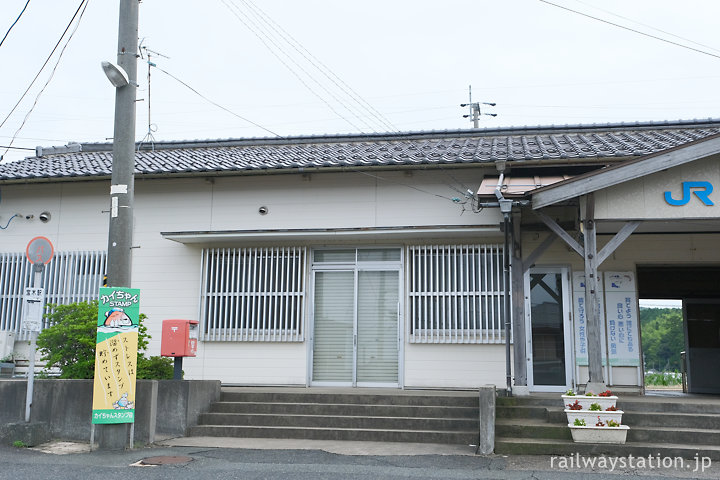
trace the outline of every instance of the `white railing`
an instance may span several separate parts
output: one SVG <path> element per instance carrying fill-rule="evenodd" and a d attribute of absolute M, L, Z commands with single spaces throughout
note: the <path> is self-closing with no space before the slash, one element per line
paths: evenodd
<path fill-rule="evenodd" d="M 406 257 L 408 264 L 408 300 L 409 343 L 501 343 L 505 342 L 504 327 L 504 277 L 502 245 L 435 245 L 431 246 L 409 246 Z"/>
<path fill-rule="evenodd" d="M 207 341 L 237 341 L 292 342 L 303 341 L 304 337 L 307 247 L 277 247 L 273 248 L 231 248 L 202 250 L 202 283 L 201 300 L 202 338 Z"/>
<path fill-rule="evenodd" d="M 97 299 L 106 268 L 107 257 L 106 252 L 95 251 L 56 252 L 52 260 L 44 269 L 41 283 L 45 289 L 45 304 L 66 304 Z M 17 339 L 21 340 L 29 338 L 21 326 L 23 295 L 25 287 L 31 286 L 33 274 L 32 266 L 27 260 L 24 253 L 16 252 L 12 253 L 0 253 L 0 331 L 13 331 L 19 333 Z M 49 325 L 44 320 L 43 329 Z"/>

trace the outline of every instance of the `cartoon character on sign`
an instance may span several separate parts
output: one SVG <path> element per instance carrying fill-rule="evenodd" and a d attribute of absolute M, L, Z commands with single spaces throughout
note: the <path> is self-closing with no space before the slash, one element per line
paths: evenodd
<path fill-rule="evenodd" d="M 128 393 L 123 393 L 120 399 L 113 403 L 113 408 L 116 409 L 130 409 L 134 408 L 134 402 L 129 401 L 128 398 Z"/>
<path fill-rule="evenodd" d="M 624 285 L 632 282 L 632 276 L 625 274 L 614 274 L 610 276 L 611 282 L 611 289 L 621 289 Z"/>
<path fill-rule="evenodd" d="M 128 326 L 132 326 L 132 321 L 122 308 L 113 308 L 105 312 L 106 319 L 103 326 L 113 328 L 118 328 Z"/>

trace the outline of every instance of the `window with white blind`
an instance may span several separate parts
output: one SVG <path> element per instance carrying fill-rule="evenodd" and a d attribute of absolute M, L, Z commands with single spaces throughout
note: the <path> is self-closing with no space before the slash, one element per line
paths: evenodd
<path fill-rule="evenodd" d="M 408 294 L 409 342 L 414 343 L 501 343 L 505 342 L 504 327 L 504 296 L 509 293 L 504 291 L 503 245 L 436 245 L 432 246 L 408 246 Z"/>
<path fill-rule="evenodd" d="M 67 304 L 77 302 L 96 300 L 106 270 L 107 254 L 103 251 L 78 251 L 74 252 L 56 252 L 52 259 L 43 269 L 42 284 L 45 289 L 45 304 Z M 20 333 L 18 339 L 29 338 L 26 331 L 21 331 L 22 301 L 25 288 L 31 285 L 34 272 L 23 251 L 12 253 L 0 253 L 0 331 L 12 331 Z"/>
<path fill-rule="evenodd" d="M 305 313 L 305 286 L 307 249 L 303 247 L 277 247 L 273 248 L 243 248 L 207 249 L 203 251 L 203 288 L 201 298 L 202 335 L 205 341 L 242 341 L 287 342 L 303 341 Z"/>

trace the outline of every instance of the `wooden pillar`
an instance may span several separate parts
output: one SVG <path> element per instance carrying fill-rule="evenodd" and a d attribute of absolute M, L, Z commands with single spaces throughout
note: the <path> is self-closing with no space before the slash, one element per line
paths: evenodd
<path fill-rule="evenodd" d="M 602 341 L 601 330 L 604 324 L 601 318 L 599 308 L 598 269 L 598 261 L 596 235 L 594 216 L 594 195 L 590 193 L 585 196 L 585 213 L 583 221 L 584 231 L 585 296 L 585 307 L 587 327 L 587 340 L 589 379 L 585 391 L 591 391 L 597 394 L 605 390 L 606 386 L 603 378 L 602 357 Z"/>
<path fill-rule="evenodd" d="M 514 391 L 517 394 L 527 394 L 527 364 L 525 321 L 524 302 L 525 298 L 524 285 L 524 268 L 522 259 L 521 238 L 521 231 L 520 227 L 521 221 L 520 214 L 516 213 L 513 217 L 513 229 L 511 259 L 512 263 L 511 274 L 512 304 L 513 334 Z"/>

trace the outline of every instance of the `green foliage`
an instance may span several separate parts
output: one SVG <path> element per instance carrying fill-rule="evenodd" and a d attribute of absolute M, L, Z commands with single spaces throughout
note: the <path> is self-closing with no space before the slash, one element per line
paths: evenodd
<path fill-rule="evenodd" d="M 592 403 L 589 408 L 590 411 L 601 411 L 602 409 L 599 403 Z"/>
<path fill-rule="evenodd" d="M 574 426 L 586 426 L 586 423 L 584 419 L 576 418 L 574 421 Z"/>
<path fill-rule="evenodd" d="M 44 330 L 38 335 L 37 344 L 47 369 L 57 367 L 61 370 L 60 378 L 75 379 L 94 379 L 95 354 L 97 331 L 98 301 L 59 305 L 49 305 L 51 313 L 45 315 L 52 326 Z M 170 363 L 170 373 L 168 377 L 165 363 L 158 357 L 145 358 L 143 352 L 147 348 L 150 337 L 143 322 L 147 317 L 141 313 L 139 318 L 138 353 L 138 378 L 167 378 L 172 378 L 172 367 Z"/>
<path fill-rule="evenodd" d="M 57 367 L 61 370 L 60 378 L 87 379 L 92 379 L 94 375 L 95 352 L 98 308 L 98 301 L 76 303 L 65 305 L 49 305 L 51 313 L 45 315 L 52 326 L 44 330 L 38 335 L 37 342 L 38 347 L 48 368 Z"/>
<path fill-rule="evenodd" d="M 640 308 L 640 317 L 642 332 L 642 345 L 644 356 L 645 370 L 666 371 L 681 370 L 680 352 L 685 349 L 685 344 L 682 313 L 682 309 L 666 308 L 661 309 L 653 308 Z"/>
<path fill-rule="evenodd" d="M 173 360 L 168 357 L 154 356 L 147 358 L 143 356 L 139 355 L 138 358 L 137 379 L 173 379 L 174 369 Z"/>
<path fill-rule="evenodd" d="M 668 372 L 646 373 L 645 376 L 645 384 L 655 386 L 671 386 L 680 385 L 682 382 L 682 377 L 679 372 L 675 371 L 676 372 Z"/>
<path fill-rule="evenodd" d="M 28 446 L 26 443 L 20 440 L 17 440 L 12 443 L 13 447 L 18 448 L 27 448 Z"/>

